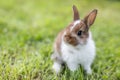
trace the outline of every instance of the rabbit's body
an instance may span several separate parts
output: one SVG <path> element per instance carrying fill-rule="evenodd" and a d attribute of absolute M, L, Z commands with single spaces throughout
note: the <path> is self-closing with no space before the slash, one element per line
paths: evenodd
<path fill-rule="evenodd" d="M 95 47 L 94 42 L 91 37 L 89 37 L 86 44 L 81 46 L 82 45 L 79 45 L 75 47 L 71 46 L 72 45 L 67 44 L 63 41 L 62 40 L 61 51 L 62 60 L 67 64 L 68 68 L 72 71 L 76 70 L 79 66 L 80 64 L 84 67 L 87 72 L 87 73 L 91 73 L 91 68 L 90 70 L 89 65 L 90 67 L 94 59 L 95 55 Z"/>
<path fill-rule="evenodd" d="M 79 65 L 83 66 L 84 70 L 89 74 L 91 74 L 91 65 L 94 59 L 95 55 L 95 46 L 94 41 L 93 41 L 91 32 L 89 30 L 89 25 L 90 27 L 93 23 L 97 13 L 97 10 L 93 10 L 88 16 L 86 16 L 84 20 L 79 20 L 79 15 L 76 7 L 74 6 L 73 5 L 74 15 L 74 22 L 73 22 L 67 27 L 62 31 L 59 33 L 55 41 L 54 48 L 54 54 L 52 54 L 52 60 L 54 61 L 53 68 L 57 74 L 58 73 L 59 73 L 61 68 L 61 64 L 64 63 L 66 63 L 68 67 L 71 71 L 75 71 L 79 66 Z"/>

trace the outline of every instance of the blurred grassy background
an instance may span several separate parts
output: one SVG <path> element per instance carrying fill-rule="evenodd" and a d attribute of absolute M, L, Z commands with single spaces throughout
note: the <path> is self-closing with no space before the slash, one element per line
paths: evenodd
<path fill-rule="evenodd" d="M 50 0 L 52 1 L 44 0 L 0 0 L 0 80 L 49 80 L 53 79 L 68 80 L 78 80 L 76 79 L 85 80 L 119 80 L 120 78 L 120 41 L 120 36 L 119 38 L 120 32 L 120 1 L 118 0 L 63 0 Z M 97 55 L 95 61 L 92 66 L 93 72 L 94 73 L 90 76 L 85 76 L 82 69 L 80 69 L 74 73 L 70 73 L 68 69 L 66 67 L 66 69 L 63 73 L 58 76 L 57 76 L 53 73 L 51 69 L 52 63 L 50 59 L 50 56 L 52 52 L 52 46 L 54 39 L 58 32 L 67 26 L 72 20 L 72 14 L 73 16 L 72 8 L 73 4 L 77 6 L 80 12 L 81 19 L 82 18 L 90 11 L 95 8 L 99 9 L 98 10 L 98 13 L 97 18 L 94 24 L 91 28 L 92 34 L 93 32 L 93 37 L 96 43 L 97 49 Z"/>

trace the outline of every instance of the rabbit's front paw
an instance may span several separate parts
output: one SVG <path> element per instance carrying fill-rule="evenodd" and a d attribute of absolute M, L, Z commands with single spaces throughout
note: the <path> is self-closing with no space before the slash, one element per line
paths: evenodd
<path fill-rule="evenodd" d="M 90 65 L 84 65 L 84 68 L 86 72 L 88 75 L 92 74 L 92 71 Z"/>
<path fill-rule="evenodd" d="M 57 74 L 60 72 L 61 68 L 61 64 L 56 62 L 54 62 L 52 69 L 53 67 L 53 69 L 56 73 Z"/>

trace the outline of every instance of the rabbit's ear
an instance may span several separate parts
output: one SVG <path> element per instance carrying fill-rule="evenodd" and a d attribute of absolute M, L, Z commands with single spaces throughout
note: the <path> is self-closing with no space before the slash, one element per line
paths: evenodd
<path fill-rule="evenodd" d="M 74 18 L 73 20 L 75 20 L 73 21 L 79 20 L 79 13 L 76 6 L 74 5 L 73 4 L 73 8 L 74 16 L 73 14 Z"/>
<path fill-rule="evenodd" d="M 83 20 L 88 27 L 88 28 L 94 23 L 97 13 L 97 9 L 95 9 L 91 11 Z"/>

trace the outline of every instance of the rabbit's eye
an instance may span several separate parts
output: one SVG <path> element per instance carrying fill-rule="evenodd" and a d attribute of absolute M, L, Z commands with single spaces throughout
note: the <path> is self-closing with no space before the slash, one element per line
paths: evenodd
<path fill-rule="evenodd" d="M 77 34 L 79 37 L 82 33 L 81 29 L 80 32 L 79 30 Z"/>

